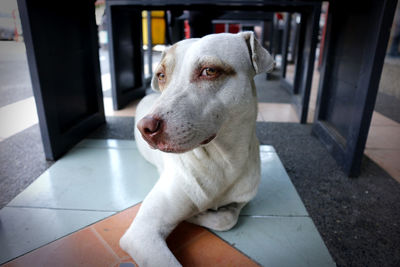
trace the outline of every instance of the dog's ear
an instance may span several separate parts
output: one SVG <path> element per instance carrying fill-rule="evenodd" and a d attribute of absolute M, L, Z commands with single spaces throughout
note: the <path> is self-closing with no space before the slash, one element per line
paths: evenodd
<path fill-rule="evenodd" d="M 265 72 L 269 72 L 273 70 L 275 64 L 273 59 L 272 57 L 267 50 L 263 48 L 256 38 L 253 32 L 243 32 L 238 34 L 246 41 L 246 43 L 249 51 L 251 62 L 256 74 L 262 73 Z"/>

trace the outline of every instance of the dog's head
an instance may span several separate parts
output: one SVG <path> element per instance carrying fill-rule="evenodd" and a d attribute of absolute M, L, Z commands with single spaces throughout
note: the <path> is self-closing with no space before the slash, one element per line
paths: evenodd
<path fill-rule="evenodd" d="M 152 79 L 152 88 L 162 93 L 152 108 L 150 113 L 138 122 L 137 126 L 145 140 L 153 147 L 162 151 L 178 153 L 185 152 L 210 142 L 216 137 L 224 124 L 245 118 L 256 120 L 256 94 L 252 82 L 254 75 L 271 70 L 274 64 L 271 56 L 258 42 L 251 31 L 237 34 L 215 34 L 206 36 L 200 39 L 188 39 L 177 43 L 165 51 Z"/>

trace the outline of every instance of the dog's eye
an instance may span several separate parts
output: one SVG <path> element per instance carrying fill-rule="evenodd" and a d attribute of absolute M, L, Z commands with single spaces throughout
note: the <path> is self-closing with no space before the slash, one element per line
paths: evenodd
<path fill-rule="evenodd" d="M 201 76 L 208 76 L 208 77 L 217 75 L 217 70 L 213 68 L 204 68 L 202 72 L 201 71 Z"/>
<path fill-rule="evenodd" d="M 165 80 L 165 74 L 161 72 L 157 74 L 158 80 L 162 82 L 163 81 Z"/>

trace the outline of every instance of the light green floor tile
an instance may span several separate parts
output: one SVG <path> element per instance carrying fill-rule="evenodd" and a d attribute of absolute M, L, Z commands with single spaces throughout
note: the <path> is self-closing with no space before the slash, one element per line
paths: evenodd
<path fill-rule="evenodd" d="M 58 161 L 25 190 L 12 201 L 8 206 L 14 206 L 71 209 L 107 211 L 119 211 L 136 204 L 143 200 L 158 179 L 158 173 L 155 167 L 142 158 L 135 146 L 133 141 L 98 142 L 89 140 L 74 149 Z M 113 147 L 95 147 L 107 145 Z"/>
<path fill-rule="evenodd" d="M 216 234 L 236 248 L 263 266 L 280 267 L 323 267 L 336 266 L 322 240 L 311 219 L 307 217 L 272 217 L 257 218 L 245 216 L 241 216 L 238 223 L 232 230 L 224 232 L 216 232 Z"/>
<path fill-rule="evenodd" d="M 245 215 L 261 215 L 268 216 L 266 215 L 285 216 L 307 216 L 308 214 L 296 190 L 286 172 L 277 154 L 263 151 L 270 151 L 261 149 L 261 170 L 262 176 L 258 192 L 255 198 L 247 204 L 240 214 Z"/>
<path fill-rule="evenodd" d="M 39 209 L 21 208 L 11 208 L 5 207 L 0 212 L 0 264 L 40 247 L 64 236 L 76 231 L 91 224 L 114 214 L 115 213 L 109 212 L 82 211 L 62 210 Z"/>
<path fill-rule="evenodd" d="M 274 152 L 274 153 L 276 152 L 273 146 L 267 145 L 260 145 L 260 152 Z"/>
<path fill-rule="evenodd" d="M 136 149 L 137 148 L 136 143 L 135 141 L 129 140 L 108 139 L 85 139 L 78 144 L 77 144 L 75 148 L 117 148 L 121 149 L 125 148 L 129 149 L 130 148 Z"/>

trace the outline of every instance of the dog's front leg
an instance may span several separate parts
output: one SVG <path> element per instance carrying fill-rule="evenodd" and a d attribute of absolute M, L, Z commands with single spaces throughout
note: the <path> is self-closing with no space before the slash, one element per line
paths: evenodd
<path fill-rule="evenodd" d="M 182 266 L 168 248 L 165 241 L 166 238 L 179 223 L 194 214 L 196 209 L 192 202 L 187 196 L 182 189 L 171 181 L 173 179 L 165 179 L 161 178 L 148 195 L 143 202 L 137 215 L 133 222 L 120 241 L 121 248 L 127 252 L 141 267 L 148 266 Z"/>

